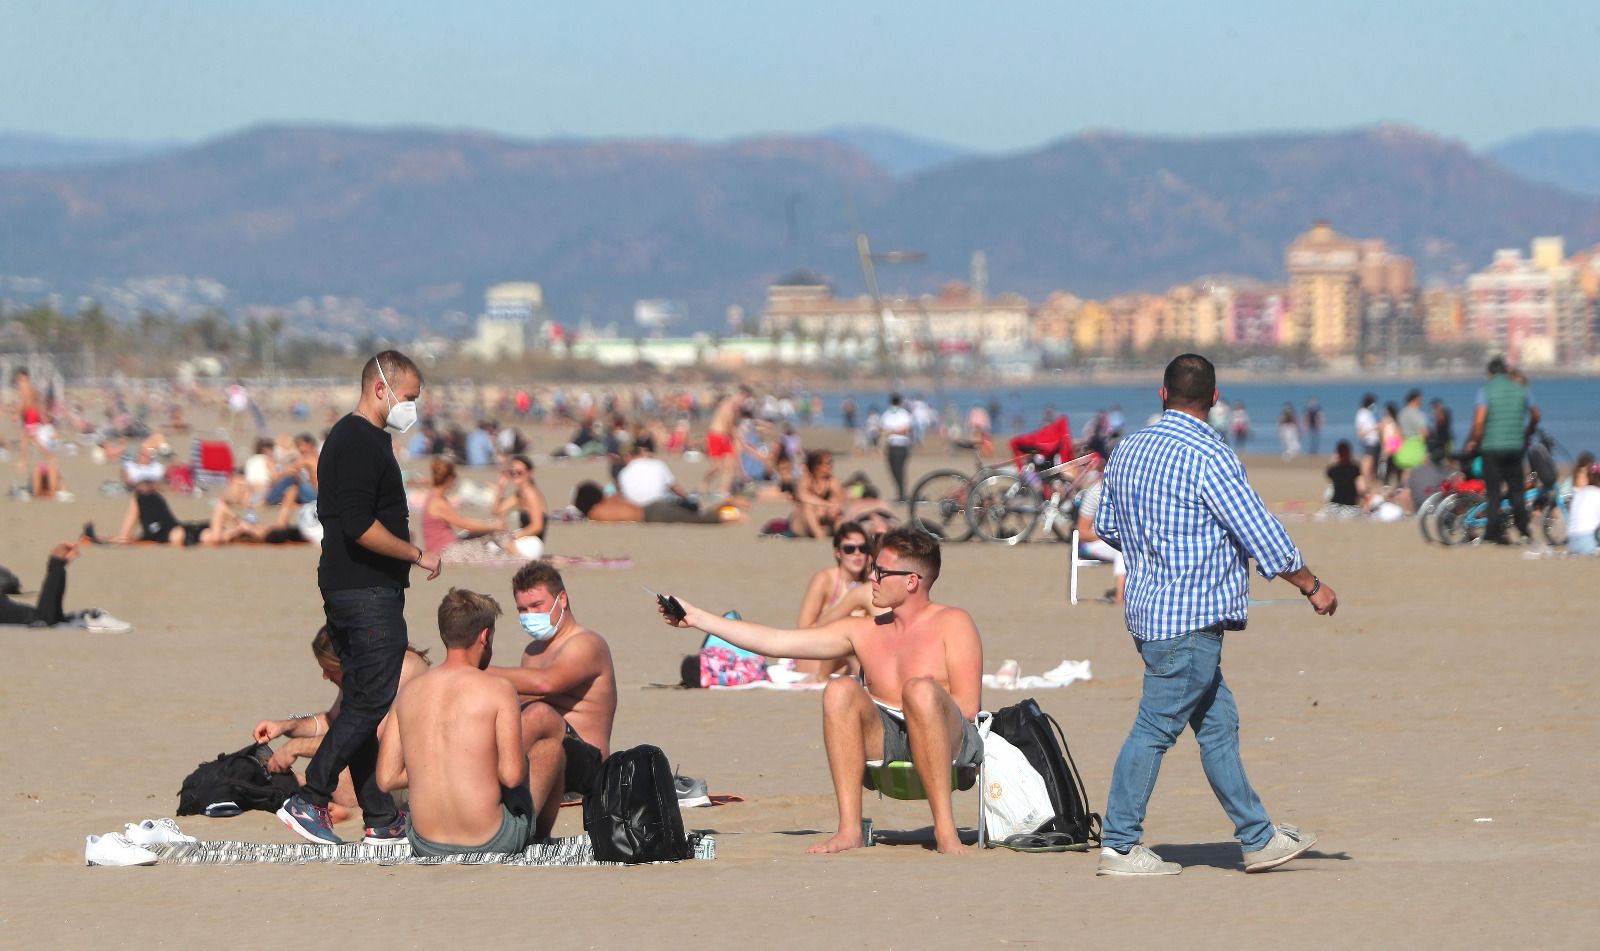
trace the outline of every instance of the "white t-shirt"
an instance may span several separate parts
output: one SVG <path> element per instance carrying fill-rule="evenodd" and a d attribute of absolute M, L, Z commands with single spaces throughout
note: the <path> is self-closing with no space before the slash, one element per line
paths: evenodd
<path fill-rule="evenodd" d="M 1590 485 L 1575 489 L 1571 498 L 1567 522 L 1568 534 L 1569 539 L 1591 536 L 1600 528 L 1600 486 Z"/>
<path fill-rule="evenodd" d="M 243 472 L 246 483 L 255 489 L 264 489 L 272 484 L 272 461 L 264 454 L 254 454 L 246 459 L 243 468 Z"/>
<path fill-rule="evenodd" d="M 616 480 L 619 493 L 629 502 L 642 507 L 672 496 L 671 486 L 676 482 L 668 466 L 660 459 L 644 456 L 627 463 L 619 472 Z"/>
<path fill-rule="evenodd" d="M 891 406 L 882 413 L 879 423 L 888 445 L 905 446 L 910 445 L 913 420 L 911 413 L 903 406 Z"/>
<path fill-rule="evenodd" d="M 1377 446 L 1379 441 L 1379 432 L 1376 416 L 1369 407 L 1361 407 L 1355 414 L 1355 426 L 1358 437 L 1363 446 Z"/>

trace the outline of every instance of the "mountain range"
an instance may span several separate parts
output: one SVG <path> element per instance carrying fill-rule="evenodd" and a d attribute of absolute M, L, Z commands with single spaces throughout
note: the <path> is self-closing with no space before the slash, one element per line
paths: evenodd
<path fill-rule="evenodd" d="M 922 251 L 926 263 L 879 268 L 884 292 L 921 292 L 967 275 L 974 251 L 987 254 L 990 291 L 1016 291 L 1038 300 L 1057 288 L 1092 297 L 1166 286 L 1221 272 L 1282 280 L 1284 246 L 1318 218 L 1355 237 L 1378 237 L 1417 260 L 1420 275 L 1457 281 L 1488 262 L 1496 248 L 1524 246 L 1536 235 L 1561 234 L 1572 248 L 1600 242 L 1600 199 L 1531 180 L 1511 171 L 1526 142 L 1499 160 L 1419 130 L 1389 125 L 1336 133 L 1173 138 L 1090 132 L 1009 156 L 981 155 L 872 128 L 705 143 L 680 140 L 530 141 L 473 132 L 275 125 L 86 166 L 7 162 L 0 147 L 0 280 L 22 278 L 72 298 L 150 276 L 201 277 L 226 285 L 222 306 L 283 305 L 327 295 L 398 309 L 414 328 L 433 325 L 448 311 L 478 312 L 486 286 L 506 280 L 539 280 L 556 319 L 628 323 L 635 299 L 655 297 L 685 301 L 693 327 L 720 328 L 730 304 L 757 313 L 767 284 L 798 268 L 822 274 L 847 295 L 863 289 L 853 234 L 860 227 L 876 248 Z"/>

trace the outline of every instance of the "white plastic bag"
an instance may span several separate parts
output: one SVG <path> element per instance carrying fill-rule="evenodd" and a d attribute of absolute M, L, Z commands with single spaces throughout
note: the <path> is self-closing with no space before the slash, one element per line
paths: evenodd
<path fill-rule="evenodd" d="M 988 732 L 986 720 L 982 725 L 984 752 L 982 767 L 982 818 L 988 839 L 1003 840 L 1012 835 L 1033 833 L 1052 820 L 1055 816 L 1044 778 L 1028 761 L 1023 753 L 1002 737 Z"/>

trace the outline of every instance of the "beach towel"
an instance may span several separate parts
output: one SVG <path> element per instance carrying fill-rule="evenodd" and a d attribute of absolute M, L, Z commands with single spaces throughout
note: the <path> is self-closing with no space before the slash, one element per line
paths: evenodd
<path fill-rule="evenodd" d="M 386 846 L 366 845 L 355 842 L 332 845 L 304 843 L 257 843 L 237 841 L 207 841 L 191 844 L 149 846 L 162 865 L 296 865 L 315 864 L 436 865 L 453 864 L 525 867 L 584 867 L 620 865 L 595 859 L 593 847 L 587 835 L 556 838 L 529 846 L 521 853 L 468 853 L 445 856 L 413 856 L 409 842 Z M 711 860 L 715 858 L 715 839 L 709 835 L 694 837 L 693 860 Z"/>

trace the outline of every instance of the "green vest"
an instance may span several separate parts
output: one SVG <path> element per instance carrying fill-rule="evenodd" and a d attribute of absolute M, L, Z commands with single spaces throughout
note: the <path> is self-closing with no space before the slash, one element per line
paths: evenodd
<path fill-rule="evenodd" d="M 1525 445 L 1526 420 L 1528 404 L 1527 389 L 1506 375 L 1496 375 L 1487 382 L 1484 390 L 1487 412 L 1480 449 L 1487 452 L 1522 451 Z"/>

